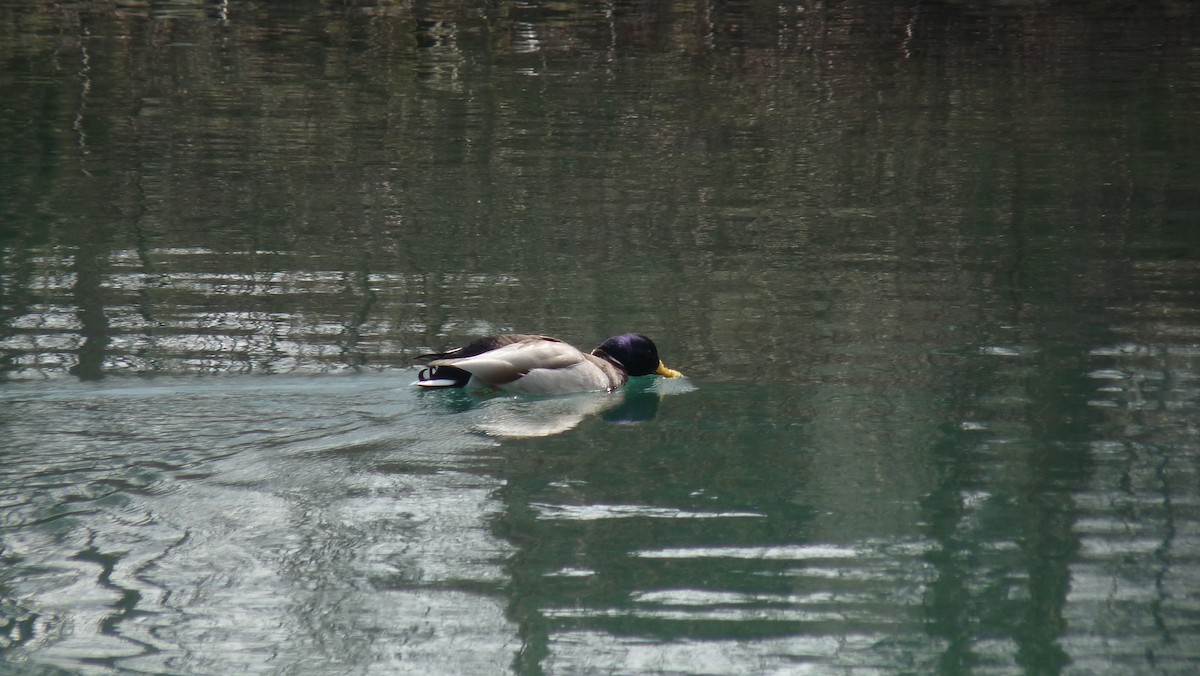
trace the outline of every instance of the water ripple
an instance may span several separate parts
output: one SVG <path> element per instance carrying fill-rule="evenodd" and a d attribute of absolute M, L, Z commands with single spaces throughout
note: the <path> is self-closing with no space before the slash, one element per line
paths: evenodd
<path fill-rule="evenodd" d="M 658 519 L 713 519 L 736 518 L 766 518 L 761 513 L 732 511 L 718 512 L 697 511 L 640 505 L 557 505 L 534 503 L 530 505 L 538 514 L 539 518 L 551 520 L 556 519 L 579 521 L 587 521 L 609 519 L 647 518 Z"/>

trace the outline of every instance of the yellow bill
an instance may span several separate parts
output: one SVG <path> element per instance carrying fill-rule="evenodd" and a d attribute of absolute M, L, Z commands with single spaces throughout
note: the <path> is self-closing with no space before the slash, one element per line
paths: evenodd
<path fill-rule="evenodd" d="M 658 375 L 668 378 L 678 378 L 684 376 L 681 372 L 668 368 L 661 360 L 655 372 Z"/>

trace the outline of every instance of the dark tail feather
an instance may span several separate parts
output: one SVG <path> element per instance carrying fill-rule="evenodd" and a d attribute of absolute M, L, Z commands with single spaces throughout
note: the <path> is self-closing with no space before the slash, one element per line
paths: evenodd
<path fill-rule="evenodd" d="M 419 374 L 417 384 L 422 387 L 433 389 L 446 388 L 461 388 L 466 386 L 471 377 L 470 372 L 451 366 L 436 366 L 422 369 Z"/>

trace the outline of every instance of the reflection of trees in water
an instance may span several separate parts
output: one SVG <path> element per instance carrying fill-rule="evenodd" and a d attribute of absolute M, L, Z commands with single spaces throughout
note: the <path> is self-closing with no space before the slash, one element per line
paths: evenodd
<path fill-rule="evenodd" d="M 948 429 L 932 450 L 939 473 L 937 488 L 924 500 L 934 544 L 927 557 L 934 571 L 926 596 L 930 633 L 946 641 L 940 669 L 954 672 L 999 660 L 1013 660 L 1028 672 L 1057 673 L 1071 660 L 1062 646 L 1068 627 L 1064 618 L 1072 576 L 1071 566 L 1079 555 L 1079 496 L 1087 494 L 1092 471 L 1088 440 L 1096 417 L 1086 404 L 1092 388 L 1084 367 L 1086 356 L 1078 350 L 1047 351 L 1031 358 L 1033 363 L 1016 367 L 999 359 L 965 374 L 955 408 L 971 424 L 961 429 Z M 1005 403 L 998 390 L 1020 398 L 1021 403 Z"/>
<path fill-rule="evenodd" d="M 823 454 L 820 427 L 853 427 L 852 418 L 830 420 L 819 386 L 804 387 L 810 398 L 785 404 L 815 417 L 799 430 L 764 430 L 753 422 L 786 420 L 777 399 L 739 401 L 735 391 L 688 408 L 698 419 L 677 421 L 678 410 L 647 429 L 627 453 L 619 430 L 592 423 L 578 433 L 508 448 L 497 461 L 504 512 L 494 520 L 495 532 L 517 548 L 510 563 L 509 618 L 519 626 L 524 647 L 515 663 L 520 673 L 541 673 L 546 665 L 621 659 L 622 647 L 731 637 L 770 646 L 770 656 L 795 654 L 834 665 L 901 664 L 954 672 L 1002 665 L 1039 673 L 1105 665 L 1185 664 L 1186 592 L 1196 574 L 1176 540 L 1187 510 L 1174 505 L 1176 487 L 1194 479 L 1194 468 L 1174 466 L 1148 443 L 1136 448 L 1108 441 L 1125 416 L 1098 405 L 1094 356 L 1080 346 L 1062 345 L 998 355 L 981 350 L 944 373 L 932 404 L 946 423 L 939 431 L 915 427 L 895 437 L 875 436 L 879 455 L 842 443 L 837 450 L 856 449 L 839 464 Z M 906 488 L 911 494 L 876 495 L 862 487 L 869 472 L 846 474 L 858 456 L 873 457 L 887 489 Z M 1130 416 L 1165 442 L 1187 426 L 1136 411 Z M 845 494 L 879 505 L 837 505 L 822 484 L 846 480 Z M 910 411 L 900 405 L 867 427 L 900 430 Z M 882 523 L 875 513 L 918 504 L 922 513 Z M 824 522 L 831 516 L 859 519 L 833 531 Z M 825 655 L 816 647 L 831 636 L 840 649 Z M 929 454 L 920 467 L 911 467 L 908 453 Z M 1108 637 L 1104 653 L 1093 650 L 1097 634 Z M 1043 335 L 1029 337 L 1034 345 L 1054 343 Z M 909 395 L 876 395 L 900 404 Z M 907 484 L 909 472 L 930 482 Z M 1130 388 L 1117 398 L 1144 396 Z"/>
<path fill-rule="evenodd" d="M 780 593 L 786 584 L 780 577 L 746 575 L 747 570 L 780 571 L 788 561 L 740 561 L 642 556 L 641 552 L 674 547 L 753 547 L 794 542 L 811 516 L 808 506 L 795 498 L 803 485 L 803 459 L 790 435 L 754 430 L 754 400 L 724 403 L 721 421 L 709 407 L 676 407 L 669 396 L 658 404 L 667 412 L 653 423 L 631 426 L 625 416 L 617 420 L 592 419 L 570 434 L 509 445 L 493 471 L 505 481 L 499 493 L 505 510 L 492 521 L 497 534 L 518 547 L 510 562 L 509 616 L 520 628 L 523 647 L 514 665 L 518 673 L 544 673 L 554 641 L 595 631 L 614 636 L 666 641 L 718 633 L 715 629 L 758 637 L 792 629 L 795 623 L 719 621 L 703 604 L 689 609 L 693 618 L 657 616 L 654 606 L 640 601 L 638 595 L 666 590 L 725 590 L 747 595 Z M 689 411 L 699 418 L 681 421 L 672 417 Z"/>
<path fill-rule="evenodd" d="M 330 369 L 361 361 L 361 336 L 373 295 L 362 276 L 340 273 L 216 272 L 211 268 L 257 262 L 248 254 L 219 255 L 203 250 L 163 250 L 146 252 L 110 251 L 104 260 L 85 248 L 72 257 L 42 256 L 31 265 L 28 290 L 55 304 L 30 306 L 34 312 L 13 321 L 6 342 L 16 376 L 25 378 L 39 372 L 50 374 L 67 365 L 82 378 L 95 378 L 106 372 L 177 372 L 286 371 L 304 367 Z M 173 271 L 143 275 L 147 257 Z M 70 286 L 64 289 L 59 268 L 69 269 Z M 326 306 L 327 315 L 319 314 L 319 305 Z"/>
<path fill-rule="evenodd" d="M 1168 221 L 1196 171 L 1192 153 L 1176 162 L 1146 163 L 1136 158 L 1193 141 L 1187 98 L 1168 87 L 1188 63 L 1176 55 L 1193 14 L 1175 4 L 1121 15 L 1074 16 L 1044 2 L 989 9 L 916 3 L 880 9 L 876 3 L 789 7 L 771 3 L 691 4 L 649 2 L 607 7 L 496 7 L 435 3 L 417 7 L 284 5 L 179 8 L 5 7 L 0 53 L 30 73 L 4 92 L 8 108 L 1 149 L 9 168 L 0 188 L 6 235 L 6 360 L 31 361 L 12 329 L 31 295 L 28 258 L 78 249 L 79 297 L 41 303 L 71 308 L 87 327 L 68 363 L 91 377 L 121 364 L 154 370 L 159 334 L 172 334 L 172 312 L 151 321 L 138 353 L 106 327 L 127 297 L 104 273 L 122 252 L 199 247 L 231 257 L 200 272 L 303 276 L 345 270 L 344 289 L 332 296 L 259 298 L 244 283 L 228 298 L 241 318 L 237 340 L 209 341 L 213 350 L 237 350 L 242 368 L 288 369 L 294 364 L 358 366 L 385 359 L 487 327 L 548 331 L 587 342 L 612 330 L 586 309 L 622 303 L 639 331 L 706 337 L 687 346 L 694 361 L 728 372 L 753 367 L 719 344 L 757 338 L 761 352 L 783 355 L 799 313 L 840 324 L 851 307 L 901 333 L 915 305 L 865 302 L 890 286 L 861 256 L 916 294 L 929 275 L 949 297 L 970 293 L 993 271 L 963 268 L 985 249 L 1010 247 L 1013 233 L 990 229 L 1021 201 L 1077 204 L 1076 221 L 1029 228 L 1029 249 L 1084 246 L 1081 257 L 1119 255 L 1132 221 L 1100 216 L 1130 209 L 1142 226 L 1171 238 Z M 1141 85 L 1116 107 L 1107 91 L 1133 76 Z M 1147 31 L 1157 36 L 1149 53 L 1101 48 L 1134 44 Z M 425 282 L 425 289 L 387 285 L 394 274 Z M 141 275 L 172 273 L 143 254 Z M 198 369 L 221 369 L 219 356 L 186 362 Z M 311 315 L 303 332 L 277 314 Z M 1063 240 L 1065 228 L 1088 228 L 1088 238 Z M 578 273 L 624 266 L 621 277 Z M 853 264 L 832 268 L 817 263 L 840 257 Z M 520 287 L 472 281 L 512 278 Z M 1080 125 L 1095 129 L 1081 146 Z M 131 300 L 144 313 L 149 297 Z M 635 250 L 651 234 L 651 251 Z"/>

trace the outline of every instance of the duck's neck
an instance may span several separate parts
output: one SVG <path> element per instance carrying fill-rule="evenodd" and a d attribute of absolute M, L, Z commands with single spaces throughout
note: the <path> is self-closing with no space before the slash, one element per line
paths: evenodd
<path fill-rule="evenodd" d="M 600 358 L 606 361 L 618 369 L 622 373 L 628 374 L 626 367 L 620 362 L 600 348 L 597 348 L 592 351 L 592 355 Z"/>

